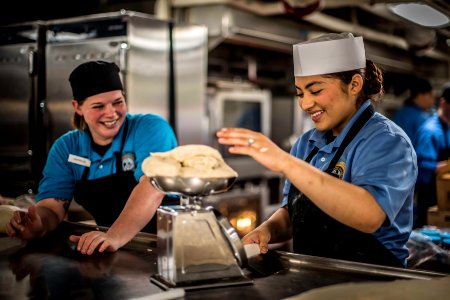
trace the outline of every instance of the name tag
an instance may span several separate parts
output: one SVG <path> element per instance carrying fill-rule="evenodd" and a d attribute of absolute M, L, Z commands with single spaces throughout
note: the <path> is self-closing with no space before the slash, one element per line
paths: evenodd
<path fill-rule="evenodd" d="M 68 160 L 68 162 L 74 163 L 80 165 L 88 167 L 90 167 L 91 163 L 91 161 L 89 159 L 82 157 L 71 154 L 70 153 Z"/>

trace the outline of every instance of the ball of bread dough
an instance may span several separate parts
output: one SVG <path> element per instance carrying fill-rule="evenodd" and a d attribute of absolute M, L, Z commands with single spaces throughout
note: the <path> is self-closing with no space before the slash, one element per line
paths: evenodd
<path fill-rule="evenodd" d="M 6 231 L 6 224 L 8 224 L 13 215 L 15 211 L 20 210 L 20 208 L 16 206 L 10 205 L 0 205 L 0 233 L 5 233 Z"/>

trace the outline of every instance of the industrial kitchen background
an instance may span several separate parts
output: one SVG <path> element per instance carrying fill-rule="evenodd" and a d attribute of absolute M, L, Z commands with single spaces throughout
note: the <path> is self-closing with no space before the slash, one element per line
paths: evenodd
<path fill-rule="evenodd" d="M 389 117 L 405 100 L 408 81 L 414 76 L 427 77 L 437 89 L 450 79 L 450 33 L 449 28 L 450 4 L 446 1 L 419 1 L 443 12 L 448 21 L 442 25 L 419 26 L 393 14 L 394 1 L 354 1 L 271 0 L 247 1 L 241 0 L 197 1 L 193 0 L 129 1 L 112 0 L 86 1 L 34 1 L 18 0 L 11 3 L 11 9 L 3 10 L 0 26 L 0 137 L 0 194 L 12 197 L 36 193 L 48 150 L 55 139 L 70 129 L 72 112 L 70 87 L 67 80 L 70 71 L 77 65 L 87 60 L 100 59 L 116 62 L 120 66 L 130 113 L 156 113 L 166 118 L 173 127 L 181 144 L 202 143 L 218 148 L 232 167 L 239 173 L 239 178 L 232 191 L 219 196 L 212 196 L 207 199 L 225 214 L 241 235 L 250 230 L 276 208 L 280 200 L 283 178 L 265 170 L 250 158 L 231 156 L 215 142 L 214 132 L 222 126 L 242 126 L 260 131 L 270 136 L 278 144 L 288 151 L 294 138 L 312 126 L 297 107 L 293 82 L 292 45 L 322 33 L 349 31 L 364 37 L 368 57 L 384 69 L 386 94 L 377 110 Z M 21 10 L 27 5 L 27 14 Z"/>

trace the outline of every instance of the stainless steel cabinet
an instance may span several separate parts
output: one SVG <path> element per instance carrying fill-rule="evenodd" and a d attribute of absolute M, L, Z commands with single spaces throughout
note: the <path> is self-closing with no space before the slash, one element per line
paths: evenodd
<path fill-rule="evenodd" d="M 38 141 L 43 139 L 42 121 L 40 104 L 45 94 L 44 81 L 45 75 L 43 53 L 43 47 L 44 41 L 40 38 L 46 26 L 39 22 L 33 22 L 0 28 L 0 144 L 0 194 L 10 196 L 34 191 L 36 182 L 41 174 L 32 170 L 42 168 L 44 158 L 43 147 Z"/>

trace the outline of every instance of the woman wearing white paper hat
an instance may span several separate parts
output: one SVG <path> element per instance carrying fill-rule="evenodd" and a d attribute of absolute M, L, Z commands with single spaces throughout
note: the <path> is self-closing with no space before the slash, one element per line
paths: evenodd
<path fill-rule="evenodd" d="M 394 123 L 373 109 L 371 101 L 376 101 L 383 92 L 381 71 L 370 61 L 366 59 L 362 37 L 355 37 L 349 33 L 326 35 L 294 46 L 294 69 L 298 103 L 301 109 L 308 113 L 316 128 L 301 135 L 288 154 L 260 133 L 240 128 L 224 128 L 217 133 L 219 143 L 232 146 L 228 150 L 234 154 L 244 154 L 252 157 L 270 170 L 281 173 L 286 177 L 282 205 L 269 219 L 243 238 L 243 243 L 259 243 L 262 254 L 267 252 L 269 243 L 281 242 L 293 238 L 293 248 L 296 253 L 401 267 L 406 265 L 408 251 L 405 245 L 412 229 L 413 195 L 417 172 L 416 155 L 407 135 Z"/>

